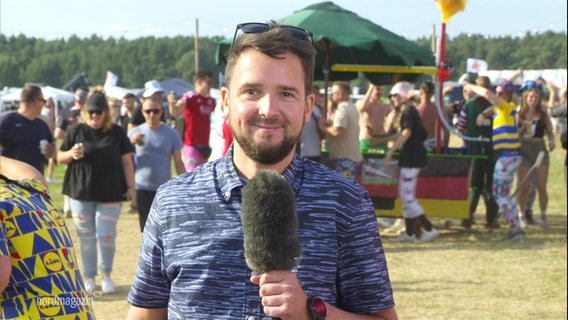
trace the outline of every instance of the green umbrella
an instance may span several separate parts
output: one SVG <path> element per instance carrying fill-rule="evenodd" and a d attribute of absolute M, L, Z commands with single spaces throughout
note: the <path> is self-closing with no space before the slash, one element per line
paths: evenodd
<path fill-rule="evenodd" d="M 313 34 L 314 43 L 317 51 L 315 79 L 325 79 L 325 73 L 335 64 L 375 65 L 412 67 L 417 66 L 435 66 L 435 60 L 433 54 L 427 49 L 423 48 L 372 22 L 338 6 L 329 1 L 311 5 L 284 18 L 279 22 L 310 30 Z M 368 79 L 377 84 L 391 83 L 395 80 L 409 80 L 417 76 L 412 74 L 399 75 L 391 73 L 385 74 L 365 73 Z M 356 73 L 333 72 L 329 76 L 329 80 L 342 80 L 356 78 Z"/>
<path fill-rule="evenodd" d="M 416 67 L 420 66 L 435 67 L 435 60 L 433 54 L 428 50 L 372 22 L 338 6 L 329 1 L 311 5 L 292 14 L 280 20 L 280 23 L 296 26 L 309 30 L 313 33 L 313 38 L 317 53 L 316 60 L 315 80 L 325 80 L 327 88 L 327 80 L 348 80 L 357 78 L 357 72 L 331 72 L 331 66 L 338 64 L 394 66 L 407 67 Z M 366 77 L 375 84 L 386 84 L 401 80 L 413 81 L 418 75 L 411 73 L 396 72 L 384 73 L 375 73 L 365 72 Z M 216 60 L 218 64 L 226 63 L 226 54 L 230 47 L 232 39 L 223 39 L 217 44 Z"/>

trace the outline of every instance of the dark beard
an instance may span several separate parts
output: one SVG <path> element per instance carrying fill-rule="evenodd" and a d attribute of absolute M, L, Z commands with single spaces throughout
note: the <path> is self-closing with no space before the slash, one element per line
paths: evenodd
<path fill-rule="evenodd" d="M 265 165 L 273 165 L 283 160 L 296 146 L 300 138 L 299 134 L 297 137 L 286 136 L 280 144 L 272 146 L 267 146 L 256 143 L 251 136 L 236 134 L 233 131 L 234 138 L 247 156 L 255 161 Z"/>
<path fill-rule="evenodd" d="M 231 129 L 234 139 L 239 145 L 244 152 L 246 156 L 255 161 L 264 165 L 272 165 L 280 162 L 288 156 L 296 146 L 300 139 L 304 124 L 303 123 L 299 134 L 296 136 L 285 135 L 283 141 L 276 145 L 267 146 L 255 142 L 251 135 L 237 133 L 233 128 L 230 120 L 229 125 Z M 272 123 L 272 120 L 254 119 L 250 124 L 252 125 L 264 123 Z"/>

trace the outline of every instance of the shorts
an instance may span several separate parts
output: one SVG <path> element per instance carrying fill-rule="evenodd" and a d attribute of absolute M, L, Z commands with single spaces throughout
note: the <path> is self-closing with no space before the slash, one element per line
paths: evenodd
<path fill-rule="evenodd" d="M 542 166 L 549 166 L 549 155 L 545 143 L 545 139 L 534 139 L 530 141 L 522 141 L 521 146 L 520 153 L 522 156 L 521 166 L 531 167 L 535 162 L 537 158 L 540 151 L 544 151 L 545 155 L 541 163 Z"/>

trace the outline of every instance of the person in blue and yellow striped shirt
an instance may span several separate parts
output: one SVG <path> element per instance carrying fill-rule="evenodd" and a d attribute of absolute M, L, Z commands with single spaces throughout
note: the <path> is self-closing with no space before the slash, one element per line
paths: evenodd
<path fill-rule="evenodd" d="M 492 103 L 492 106 L 483 111 L 477 118 L 477 124 L 480 126 L 487 126 L 492 125 L 492 139 L 495 159 L 497 159 L 494 170 L 493 181 L 493 194 L 498 205 L 509 227 L 508 239 L 516 240 L 525 238 L 525 234 L 519 220 L 517 205 L 510 195 L 511 189 L 516 171 L 521 162 L 519 133 L 516 118 L 516 104 L 513 100 L 515 88 L 512 82 L 504 79 L 497 87 L 495 93 L 486 88 L 468 83 L 464 84 L 464 88 L 468 88 L 477 94 L 486 98 Z"/>

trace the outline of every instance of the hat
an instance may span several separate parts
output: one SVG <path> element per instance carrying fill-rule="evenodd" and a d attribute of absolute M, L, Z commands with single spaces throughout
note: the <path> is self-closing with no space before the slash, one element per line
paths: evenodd
<path fill-rule="evenodd" d="M 80 103 L 85 103 L 87 96 L 87 91 L 80 89 L 78 89 L 75 91 L 74 100 Z"/>
<path fill-rule="evenodd" d="M 515 89 L 513 84 L 511 81 L 507 80 L 502 80 L 499 84 L 498 86 L 500 87 L 506 92 L 510 95 L 512 95 Z"/>
<path fill-rule="evenodd" d="M 409 98 L 414 92 L 414 88 L 413 87 L 409 82 L 403 81 L 395 84 L 392 88 L 389 94 L 389 98 L 390 97 L 394 95 L 399 95 L 405 98 Z"/>
<path fill-rule="evenodd" d="M 160 83 L 158 81 L 154 80 L 151 80 L 145 83 L 145 90 L 142 97 L 147 98 L 151 96 L 155 93 L 160 92 L 164 92 L 164 90 Z"/>
<path fill-rule="evenodd" d="M 88 96 L 86 100 L 86 109 L 88 112 L 93 111 L 103 112 L 108 106 L 107 100 L 105 96 L 101 94 L 93 94 L 89 96 Z"/>
<path fill-rule="evenodd" d="M 528 89 L 536 89 L 540 92 L 542 92 L 542 86 L 537 83 L 536 81 L 532 80 L 528 80 L 523 83 L 523 84 L 519 89 L 520 92 L 522 92 Z"/>

